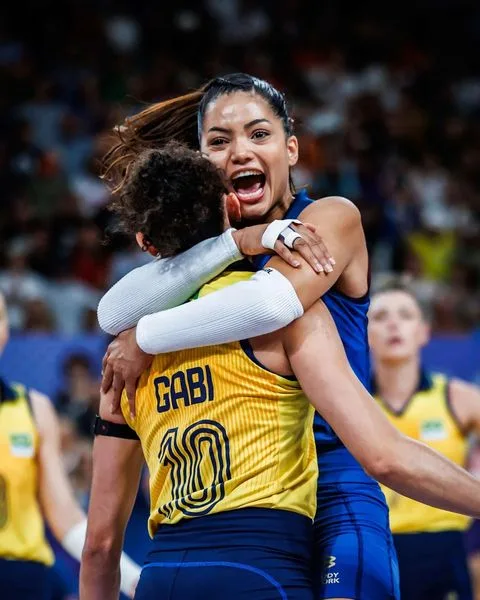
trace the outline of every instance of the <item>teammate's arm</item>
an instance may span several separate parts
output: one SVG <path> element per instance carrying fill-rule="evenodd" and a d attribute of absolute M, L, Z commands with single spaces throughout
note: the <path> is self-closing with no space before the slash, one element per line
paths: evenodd
<path fill-rule="evenodd" d="M 480 436 L 480 389 L 476 386 L 466 382 L 454 378 L 449 384 L 449 400 L 452 411 L 462 431 L 466 434 L 473 433 Z"/>
<path fill-rule="evenodd" d="M 100 326 L 107 333 L 115 335 L 136 325 L 141 317 L 180 305 L 195 293 L 201 286 L 220 273 L 231 264 L 247 256 L 252 256 L 273 251 L 264 247 L 263 235 L 270 224 L 263 224 L 248 227 L 238 231 L 228 230 L 219 236 L 205 240 L 179 255 L 163 259 L 159 258 L 130 272 L 119 281 L 104 295 L 99 304 L 97 314 Z M 295 245 L 296 251 L 305 259 L 312 269 L 322 270 L 326 268 L 331 269 L 330 255 L 321 238 L 315 234 L 315 226 L 299 224 L 295 226 L 300 229 L 302 237 Z M 272 250 L 294 269 L 301 265 L 297 257 L 293 255 L 281 239 L 277 238 Z"/>
<path fill-rule="evenodd" d="M 87 534 L 83 551 L 80 578 L 80 600 L 117 600 L 119 596 L 120 582 L 120 560 L 125 531 L 137 494 L 143 462 L 143 455 L 139 441 L 98 435 L 95 439 L 93 454 L 93 474 L 88 516 Z M 100 406 L 100 417 L 122 424 L 126 423 L 120 415 L 111 416 L 110 411 L 110 399 L 102 394 Z"/>
<path fill-rule="evenodd" d="M 30 396 L 34 416 L 39 435 L 38 463 L 39 467 L 39 498 L 43 513 L 54 535 L 70 555 L 80 560 L 85 539 L 86 521 L 86 515 L 76 501 L 65 471 L 61 456 L 60 443 L 60 429 L 58 419 L 49 398 L 32 389 Z M 140 570 L 138 566 L 125 555 L 122 556 L 122 590 L 132 598 L 132 588 L 138 580 Z"/>
<path fill-rule="evenodd" d="M 60 443 L 60 431 L 58 419 L 49 398 L 32 389 L 30 396 L 34 416 L 39 435 L 39 447 L 38 451 L 39 465 L 39 497 L 43 512 L 52 532 L 59 541 L 63 540 L 69 531 L 85 519 L 85 515 L 75 499 L 65 471 L 61 456 Z"/>
<path fill-rule="evenodd" d="M 273 257 L 268 263 L 270 277 L 265 277 L 265 272 L 259 272 L 249 281 L 240 282 L 190 303 L 157 313 L 144 316 L 137 323 L 136 340 L 140 348 L 149 355 L 219 343 L 267 334 L 282 328 L 297 318 L 336 283 L 339 277 L 350 268 L 354 277 L 358 275 L 362 289 L 360 295 L 367 291 L 366 275 L 368 259 L 359 210 L 346 199 L 336 198 L 325 198 L 303 211 L 317 228 L 321 226 L 326 229 L 329 246 L 333 246 L 336 264 L 335 270 L 326 276 L 313 270 L 302 258 L 297 256 L 302 268 L 297 269 L 285 263 L 279 257 Z M 364 264 L 353 272 L 352 260 L 361 252 Z M 355 296 L 357 290 L 342 290 Z"/>
<path fill-rule="evenodd" d="M 319 301 L 299 320 L 289 326 L 284 335 L 284 345 L 292 367 L 304 391 L 318 411 L 334 429 L 344 444 L 370 474 L 379 481 L 403 495 L 436 507 L 477 517 L 480 515 L 480 482 L 465 471 L 427 446 L 403 435 L 389 422 L 380 408 L 355 376 L 349 364 L 333 320 L 324 304 Z"/>

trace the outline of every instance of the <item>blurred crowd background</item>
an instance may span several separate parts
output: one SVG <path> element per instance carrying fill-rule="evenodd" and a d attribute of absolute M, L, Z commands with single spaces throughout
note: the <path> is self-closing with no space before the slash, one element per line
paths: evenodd
<path fill-rule="evenodd" d="M 0 9 L 0 288 L 6 296 L 16 352 L 36 343 L 37 363 L 53 356 L 41 340 L 56 340 L 54 401 L 62 415 L 65 460 L 79 497 L 87 504 L 90 472 L 90 424 L 98 399 L 99 357 L 107 339 L 99 338 L 95 309 L 102 292 L 128 271 L 148 259 L 129 240 L 117 235 L 104 236 L 114 223 L 106 207 L 110 194 L 98 176 L 98 166 L 106 148 L 105 132 L 145 104 L 189 91 L 214 75 L 240 70 L 265 78 L 287 94 L 301 141 L 301 159 L 294 176 L 297 186 L 307 186 L 312 197 L 338 194 L 348 197 L 360 207 L 370 250 L 374 280 L 389 272 L 409 273 L 422 297 L 431 303 L 435 335 L 473 336 L 480 320 L 480 103 L 480 3 L 468 0 L 435 0 L 349 3 L 344 0 L 188 0 L 168 3 L 145 0 L 50 0 L 30 2 L 4 3 Z M 36 371 L 23 355 L 22 368 Z M 84 340 L 76 344 L 74 352 L 65 340 Z"/>

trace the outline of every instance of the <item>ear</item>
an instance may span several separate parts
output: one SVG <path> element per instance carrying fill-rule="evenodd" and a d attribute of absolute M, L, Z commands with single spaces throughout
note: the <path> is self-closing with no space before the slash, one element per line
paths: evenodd
<path fill-rule="evenodd" d="M 299 157 L 298 148 L 298 140 L 296 136 L 291 136 L 287 138 L 287 150 L 289 162 L 289 166 L 292 167 L 296 165 L 298 161 L 298 155 Z"/>
<path fill-rule="evenodd" d="M 241 217 L 241 207 L 240 202 L 236 194 L 232 192 L 225 196 L 225 213 L 228 220 L 228 227 L 233 223 L 240 221 Z"/>
<path fill-rule="evenodd" d="M 144 246 L 144 237 L 143 233 L 139 232 L 137 232 L 135 236 L 136 241 L 139 247 L 143 250 Z"/>
<path fill-rule="evenodd" d="M 151 254 L 151 255 L 155 257 L 159 256 L 159 252 L 152 244 L 144 234 L 140 232 L 137 232 L 135 237 L 137 243 L 143 252 L 147 252 Z"/>

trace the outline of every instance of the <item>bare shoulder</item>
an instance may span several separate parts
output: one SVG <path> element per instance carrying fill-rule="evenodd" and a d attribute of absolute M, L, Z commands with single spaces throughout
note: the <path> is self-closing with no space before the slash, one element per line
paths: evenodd
<path fill-rule="evenodd" d="M 477 386 L 467 382 L 459 379 L 454 378 L 450 380 L 450 396 L 452 400 L 457 401 L 464 401 L 473 400 L 480 403 L 480 388 Z"/>
<path fill-rule="evenodd" d="M 347 198 L 339 196 L 330 196 L 318 199 L 310 204 L 301 214 L 303 220 L 308 221 L 309 219 L 314 221 L 319 220 L 325 223 L 325 219 L 331 219 L 342 224 L 344 226 L 356 226 L 361 224 L 361 215 L 357 206 Z"/>
<path fill-rule="evenodd" d="M 33 412 L 35 418 L 38 422 L 51 419 L 57 419 L 56 412 L 52 402 L 48 396 L 32 388 L 29 393 L 30 398 Z"/>

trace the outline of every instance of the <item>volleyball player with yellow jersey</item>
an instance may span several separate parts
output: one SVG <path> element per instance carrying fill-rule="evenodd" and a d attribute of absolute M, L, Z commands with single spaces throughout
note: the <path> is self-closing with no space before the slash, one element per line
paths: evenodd
<path fill-rule="evenodd" d="M 85 515 L 75 499 L 63 467 L 59 442 L 59 424 L 53 407 L 47 397 L 34 390 L 27 390 L 23 385 L 10 383 L 0 377 L 0 600 L 51 600 L 53 579 L 49 567 L 54 563 L 54 555 L 45 537 L 44 518 L 48 523 L 52 532 L 68 553 L 79 561 L 85 537 L 86 523 Z M 139 567 L 124 556 L 123 563 L 123 589 L 132 598 L 139 574 Z M 0 353 L 8 340 L 8 320 L 5 301 L 0 293 Z"/>
<path fill-rule="evenodd" d="M 480 432 L 480 391 L 473 386 L 458 380 L 449 380 L 446 376 L 426 371 L 421 365 L 420 350 L 428 342 L 428 327 L 424 313 L 412 290 L 398 281 L 386 285 L 373 296 L 369 316 L 369 339 L 374 361 L 374 392 L 389 421 L 403 433 L 426 444 L 462 467 L 466 466 L 469 447 L 468 435 Z M 390 511 L 390 524 L 393 533 L 399 561 L 402 598 L 409 600 L 428 600 L 443 599 L 452 591 L 458 600 L 472 599 L 463 535 L 470 522 L 469 517 L 427 506 L 384 488 Z"/>

